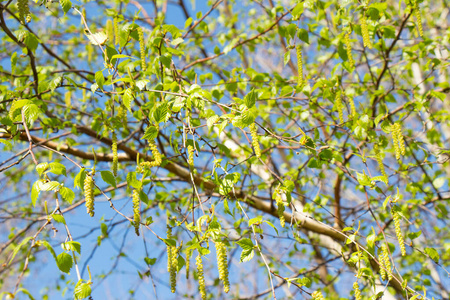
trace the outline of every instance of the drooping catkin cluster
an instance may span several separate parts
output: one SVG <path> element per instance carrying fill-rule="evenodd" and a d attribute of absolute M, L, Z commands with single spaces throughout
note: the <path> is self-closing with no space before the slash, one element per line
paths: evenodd
<path fill-rule="evenodd" d="M 355 281 L 353 284 L 354 293 L 355 297 L 355 300 L 360 300 L 362 299 L 361 292 L 360 287 L 359 289 L 358 281 Z"/>
<path fill-rule="evenodd" d="M 162 162 L 162 157 L 155 142 L 151 140 L 149 142 L 150 149 L 151 149 L 154 160 L 152 161 L 141 162 L 139 166 L 141 170 L 142 169 L 145 167 L 149 167 L 148 168 L 160 166 Z"/>
<path fill-rule="evenodd" d="M 115 45 L 119 44 L 119 40 L 120 38 L 119 33 L 118 18 L 116 17 L 114 17 L 113 22 L 114 34 L 115 40 L 114 38 L 114 43 Z"/>
<path fill-rule="evenodd" d="M 31 16 L 28 3 L 28 0 L 18 0 L 17 2 L 17 6 L 19 13 L 19 17 L 20 21 L 22 24 L 29 23 L 31 20 Z"/>
<path fill-rule="evenodd" d="M 85 201 L 85 205 L 87 209 L 87 213 L 92 217 L 94 216 L 94 182 L 92 176 L 87 174 L 84 181 L 84 187 Z"/>
<path fill-rule="evenodd" d="M 178 253 L 178 251 L 177 247 L 173 246 L 172 245 L 170 254 L 171 256 L 171 262 L 172 264 L 170 272 L 171 292 L 174 293 L 176 292 L 176 279 L 178 263 L 177 257 Z"/>
<path fill-rule="evenodd" d="M 344 38 L 348 60 L 349 65 L 351 69 L 353 69 L 355 64 L 352 56 L 352 48 L 350 40 L 351 29 L 349 27 L 346 32 Z"/>
<path fill-rule="evenodd" d="M 110 43 L 114 43 L 114 29 L 112 20 L 108 19 L 106 23 L 106 33 L 108 40 Z"/>
<path fill-rule="evenodd" d="M 405 244 L 402 234 L 400 226 L 400 214 L 396 211 L 392 211 L 392 215 L 393 217 L 395 230 L 398 241 L 400 248 L 402 257 L 406 255 L 406 251 Z"/>
<path fill-rule="evenodd" d="M 192 250 L 187 250 L 186 255 L 186 279 L 189 279 L 190 267 L 190 261 L 192 253 Z"/>
<path fill-rule="evenodd" d="M 377 143 L 374 144 L 374 149 L 377 162 L 381 173 L 385 178 L 387 181 L 387 177 L 388 178 L 384 167 L 382 154 L 380 151 L 379 147 Z"/>
<path fill-rule="evenodd" d="M 384 280 L 388 279 L 389 281 L 392 279 L 391 264 L 390 262 L 388 250 L 386 244 L 381 245 L 381 253 L 379 256 L 380 270 L 380 274 L 382 278 L 382 280 Z"/>
<path fill-rule="evenodd" d="M 348 97 L 348 101 L 350 108 L 350 113 L 352 117 L 355 117 L 357 113 L 356 114 L 356 109 L 355 105 L 354 100 L 352 97 Z"/>
<path fill-rule="evenodd" d="M 361 25 L 360 23 L 362 35 L 363 37 L 363 41 L 364 47 L 372 48 L 372 44 L 370 38 L 367 22 L 367 19 L 365 13 L 364 11 L 360 19 Z"/>
<path fill-rule="evenodd" d="M 257 132 L 257 127 L 255 123 L 252 123 L 249 127 L 252 139 L 252 145 L 254 149 L 256 157 L 259 158 L 261 157 L 261 151 L 259 143 L 259 140 Z"/>
<path fill-rule="evenodd" d="M 146 71 L 145 51 L 144 37 L 143 30 L 140 26 L 138 29 L 139 43 L 140 49 L 140 53 L 141 65 L 142 71 Z"/>
<path fill-rule="evenodd" d="M 417 4 L 417 0 L 412 0 L 411 2 L 413 10 L 415 15 L 420 36 L 423 37 L 423 28 L 421 14 L 420 8 L 418 2 Z"/>
<path fill-rule="evenodd" d="M 283 227 L 285 227 L 285 218 L 284 216 L 285 206 L 280 192 L 279 189 L 276 189 L 273 195 L 277 205 L 277 213 L 279 217 L 280 221 L 280 225 Z"/>
<path fill-rule="evenodd" d="M 198 255 L 196 258 L 196 263 L 198 275 L 199 286 L 199 290 L 201 297 L 202 300 L 205 300 L 206 298 L 206 290 L 204 274 L 203 269 L 202 259 L 200 254 L 198 254 Z"/>
<path fill-rule="evenodd" d="M 324 296 L 323 296 L 322 292 L 318 291 L 316 291 L 311 294 L 312 300 L 325 300 Z"/>
<path fill-rule="evenodd" d="M 188 145 L 187 150 L 188 158 L 187 162 L 188 160 L 188 165 L 193 167 L 194 165 L 194 147 L 192 145 Z"/>
<path fill-rule="evenodd" d="M 343 105 L 342 102 L 342 94 L 340 90 L 339 89 L 336 93 L 335 98 L 335 102 L 336 108 L 338 112 L 339 118 L 340 123 L 344 123 Z"/>
<path fill-rule="evenodd" d="M 215 244 L 216 248 L 217 262 L 219 273 L 219 279 L 222 280 L 224 287 L 224 292 L 228 294 L 230 287 L 229 279 L 228 264 L 226 248 L 225 244 L 222 242 L 216 242 Z"/>
<path fill-rule="evenodd" d="M 112 164 L 112 170 L 113 174 L 116 178 L 117 174 L 118 168 L 118 153 L 117 142 L 117 138 L 115 133 L 113 133 L 112 138 L 112 144 L 111 148 L 112 148 L 113 159 Z"/>
<path fill-rule="evenodd" d="M 127 110 L 125 106 L 124 105 L 120 105 L 117 112 L 117 118 L 122 121 L 123 124 L 126 124 L 127 122 Z"/>
<path fill-rule="evenodd" d="M 176 283 L 177 261 L 177 257 L 178 251 L 176 246 L 167 245 L 167 251 L 168 261 L 167 268 L 169 273 L 171 285 L 171 292 L 175 294 L 176 288 Z M 172 230 L 170 226 L 168 226 L 167 229 L 167 239 L 171 239 L 172 237 Z"/>
<path fill-rule="evenodd" d="M 398 123 L 396 123 L 392 125 L 392 136 L 396 158 L 398 160 L 400 159 L 401 155 L 405 155 L 405 145 L 403 136 L 401 130 L 401 125 Z"/>
<path fill-rule="evenodd" d="M 297 86 L 299 87 L 303 86 L 304 83 L 303 78 L 303 63 L 301 46 L 299 45 L 298 44 L 296 48 L 297 62 L 298 71 Z"/>
<path fill-rule="evenodd" d="M 135 232 L 138 237 L 139 235 L 139 231 L 141 219 L 140 212 L 140 203 L 139 190 L 135 189 L 134 188 L 132 195 L 133 211 L 133 215 L 134 219 L 133 220 L 133 224 L 135 228 Z"/>

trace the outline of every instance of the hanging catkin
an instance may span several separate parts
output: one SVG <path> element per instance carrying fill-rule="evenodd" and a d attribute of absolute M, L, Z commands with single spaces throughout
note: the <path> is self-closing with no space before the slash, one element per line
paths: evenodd
<path fill-rule="evenodd" d="M 115 133 L 113 133 L 112 138 L 112 147 L 111 145 L 113 157 L 112 166 L 112 171 L 114 176 L 117 177 L 118 165 L 118 153 L 117 142 L 117 138 Z"/>
<path fill-rule="evenodd" d="M 145 51 L 144 37 L 143 30 L 140 26 L 138 29 L 139 43 L 140 49 L 140 53 L 141 65 L 142 71 L 146 71 Z"/>
<path fill-rule="evenodd" d="M 227 293 L 229 292 L 230 286 L 229 280 L 228 263 L 226 249 L 226 245 L 222 242 L 216 242 L 215 244 L 216 246 L 217 264 L 219 272 L 219 279 L 222 280 L 224 287 L 224 292 Z"/>
<path fill-rule="evenodd" d="M 252 146 L 253 146 L 256 157 L 259 158 L 261 157 L 261 153 L 258 136 L 257 133 L 257 127 L 255 123 L 252 123 L 249 127 L 252 139 Z"/>
<path fill-rule="evenodd" d="M 372 44 L 370 38 L 367 22 L 366 15 L 365 17 L 365 12 L 363 12 L 361 18 L 360 17 L 361 26 L 361 30 L 363 38 L 363 41 L 364 47 L 372 48 Z"/>
<path fill-rule="evenodd" d="M 351 69 L 353 69 L 355 64 L 352 56 L 352 48 L 350 40 L 351 29 L 349 27 L 346 32 L 344 38 L 348 60 L 349 65 Z"/>
<path fill-rule="evenodd" d="M 201 297 L 202 300 L 205 300 L 206 298 L 206 291 L 204 274 L 203 269 L 202 259 L 200 254 L 198 254 L 198 255 L 196 258 L 196 263 L 198 275 L 199 286 L 199 290 Z"/>
<path fill-rule="evenodd" d="M 139 190 L 135 189 L 133 191 L 132 197 L 133 209 L 133 213 L 134 217 L 133 224 L 135 228 L 135 232 L 139 237 L 139 231 L 141 218 L 140 213 L 140 203 Z"/>
<path fill-rule="evenodd" d="M 303 81 L 303 63 L 301 46 L 299 45 L 297 45 L 296 49 L 297 61 L 298 73 L 297 82 L 297 86 L 299 87 L 303 86 L 304 82 Z"/>
<path fill-rule="evenodd" d="M 86 175 L 84 182 L 84 183 L 85 205 L 87 209 L 87 213 L 92 217 L 94 216 L 94 184 L 93 179 L 90 175 Z"/>

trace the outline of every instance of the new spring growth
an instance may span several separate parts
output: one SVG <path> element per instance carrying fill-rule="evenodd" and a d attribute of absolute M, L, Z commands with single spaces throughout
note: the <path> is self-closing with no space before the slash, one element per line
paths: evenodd
<path fill-rule="evenodd" d="M 353 284 L 354 293 L 355 297 L 355 300 L 362 300 L 361 291 L 358 284 L 358 281 L 355 281 Z"/>
<path fill-rule="evenodd" d="M 140 203 L 139 190 L 135 189 L 134 188 L 132 196 L 133 210 L 133 215 L 134 217 L 133 224 L 135 228 L 135 232 L 138 237 L 139 235 L 139 229 L 141 220 L 140 211 Z"/>
<path fill-rule="evenodd" d="M 186 279 L 189 279 L 190 265 L 190 259 L 192 254 L 192 250 L 187 250 L 186 255 Z"/>
<path fill-rule="evenodd" d="M 316 291 L 311 294 L 312 300 L 325 300 L 324 296 L 323 296 L 322 292 L 318 291 Z"/>
<path fill-rule="evenodd" d="M 196 258 L 196 263 L 198 275 L 199 286 L 199 290 L 201 297 L 202 300 L 205 300 L 206 298 L 206 291 L 204 274 L 203 269 L 202 259 L 200 254 L 198 254 L 198 255 Z"/>
<path fill-rule="evenodd" d="M 188 145 L 187 149 L 188 155 L 188 162 L 189 166 L 193 167 L 194 165 L 194 147 L 192 145 Z"/>
<path fill-rule="evenodd" d="M 350 107 L 350 111 L 351 117 L 355 117 L 356 115 L 356 109 L 354 101 L 352 97 L 348 97 L 348 102 Z"/>
<path fill-rule="evenodd" d="M 343 107 L 342 100 L 342 94 L 340 90 L 337 90 L 336 93 L 335 98 L 335 102 L 336 108 L 338 112 L 339 118 L 340 123 L 344 123 Z"/>
<path fill-rule="evenodd" d="M 115 38 L 114 43 L 115 45 L 119 44 L 119 39 L 120 39 L 119 35 L 118 18 L 116 17 L 114 17 L 113 22 L 114 32 L 114 36 Z"/>
<path fill-rule="evenodd" d="M 285 207 L 281 194 L 281 192 L 278 187 L 275 191 L 273 196 L 276 202 L 277 208 L 277 213 L 279 217 L 280 221 L 280 225 L 283 227 L 285 227 L 285 219 L 284 215 Z"/>
<path fill-rule="evenodd" d="M 140 26 L 138 29 L 139 43 L 140 49 L 140 53 L 141 65 L 142 71 L 146 71 L 145 51 L 144 37 L 143 32 L 143 30 Z"/>
<path fill-rule="evenodd" d="M 112 171 L 114 176 L 117 177 L 118 165 L 118 153 L 117 142 L 117 138 L 115 133 L 113 133 L 112 138 L 112 152 L 113 156 L 112 167 Z"/>
<path fill-rule="evenodd" d="M 113 44 L 114 42 L 114 28 L 112 20 L 108 19 L 106 25 L 106 34 L 109 42 Z"/>
<path fill-rule="evenodd" d="M 363 12 L 361 17 L 360 19 L 361 25 L 360 23 L 362 35 L 363 37 L 363 41 L 364 47 L 368 47 L 370 49 L 372 48 L 372 44 L 370 38 L 365 12 Z"/>
<path fill-rule="evenodd" d="M 87 213 L 92 217 L 94 216 L 94 182 L 92 177 L 91 174 L 87 174 L 84 181 L 84 187 L 85 201 L 85 205 L 87 209 Z"/>
<path fill-rule="evenodd" d="M 255 123 L 252 123 L 249 127 L 252 139 L 252 144 L 256 157 L 259 158 L 261 157 L 261 151 L 259 143 L 259 140 L 257 132 L 257 127 Z"/>
<path fill-rule="evenodd" d="M 168 271 L 170 276 L 171 288 L 172 293 L 175 293 L 176 287 L 176 282 L 177 262 L 177 249 L 175 246 L 167 245 L 167 255 L 168 259 L 167 268 Z M 172 237 L 172 230 L 170 226 L 168 226 L 167 229 L 167 239 L 171 239 Z"/>
<path fill-rule="evenodd" d="M 149 141 L 149 145 L 152 152 L 152 154 L 155 160 L 151 161 L 142 162 L 138 165 L 141 170 L 145 167 L 151 168 L 152 167 L 160 166 L 162 161 L 162 157 L 155 142 L 153 141 Z"/>
<path fill-rule="evenodd" d="M 298 71 L 297 86 L 299 87 L 303 86 L 304 82 L 303 81 L 303 70 L 302 53 L 301 46 L 299 45 L 298 44 L 296 48 L 297 62 Z"/>
<path fill-rule="evenodd" d="M 417 0 L 411 0 L 412 8 L 414 12 L 416 18 L 419 34 L 422 38 L 423 36 L 423 28 L 421 14 L 419 5 L 417 2 Z"/>
<path fill-rule="evenodd" d="M 400 217 L 401 217 L 398 211 L 392 210 L 392 215 L 393 217 L 395 230 L 398 241 L 400 248 L 402 257 L 406 255 L 406 251 L 405 244 L 402 234 L 400 226 Z"/>
<path fill-rule="evenodd" d="M 28 0 L 18 0 L 17 2 L 17 6 L 19 13 L 19 17 L 20 21 L 22 24 L 29 23 L 31 20 L 31 16 L 28 3 Z"/>
<path fill-rule="evenodd" d="M 381 245 L 381 253 L 379 256 L 380 270 L 380 274 L 382 278 L 382 280 L 384 280 L 388 279 L 389 281 L 392 279 L 391 266 L 388 250 L 386 244 Z"/>
<path fill-rule="evenodd" d="M 381 173 L 385 178 L 387 182 L 387 178 L 388 178 L 384 167 L 382 153 L 380 152 L 379 147 L 377 143 L 375 143 L 374 146 L 375 156 Z"/>
<path fill-rule="evenodd" d="M 345 46 L 346 44 L 346 49 L 348 60 L 349 65 L 350 69 L 353 69 L 355 65 L 352 55 L 352 48 L 350 40 L 351 29 L 348 27 L 345 34 L 344 38 Z"/>
<path fill-rule="evenodd" d="M 215 243 L 216 248 L 217 262 L 218 269 L 219 273 L 219 279 L 223 282 L 224 288 L 224 292 L 228 294 L 230 287 L 229 279 L 228 264 L 227 256 L 226 247 L 224 243 L 219 241 Z"/>
<path fill-rule="evenodd" d="M 405 148 L 404 139 L 401 130 L 401 125 L 398 123 L 396 123 L 392 125 L 392 136 L 394 148 L 395 155 L 397 160 L 399 160 L 401 156 L 405 154 Z"/>

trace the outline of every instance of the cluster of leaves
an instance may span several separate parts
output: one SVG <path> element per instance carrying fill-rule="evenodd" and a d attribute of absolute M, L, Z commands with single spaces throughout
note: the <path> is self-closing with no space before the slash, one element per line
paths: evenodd
<path fill-rule="evenodd" d="M 34 268 L 45 263 L 41 252 L 49 253 L 62 273 L 57 289 L 51 284 L 43 297 L 55 297 L 61 284 L 78 299 L 89 298 L 113 275 L 127 277 L 115 267 L 137 268 L 136 279 L 122 281 L 127 293 L 139 297 L 151 285 L 135 285 L 136 281 L 152 280 L 155 295 L 177 292 L 177 297 L 221 297 L 220 281 L 230 297 L 268 297 L 328 299 L 376 298 L 396 299 L 449 298 L 445 283 L 449 261 L 448 204 L 448 152 L 450 133 L 449 123 L 449 14 L 444 1 L 310 1 L 208 1 L 195 10 L 184 0 L 173 3 L 166 1 L 43 1 L 39 4 L 24 0 L 0 4 L 1 51 L 0 80 L 0 177 L 6 198 L 1 203 L 0 221 L 5 223 L 0 254 L 5 263 L 0 282 L 3 294 L 13 297 L 22 292 L 33 298 L 35 291 L 27 289 Z M 198 289 L 176 275 L 189 269 L 191 256 L 196 256 L 197 268 L 190 280 L 198 281 Z M 108 256 L 114 258 L 109 273 L 94 267 L 94 262 Z M 168 258 L 168 274 L 155 280 L 153 274 L 166 268 L 162 258 Z M 216 244 L 218 261 L 210 260 L 212 243 Z M 162 236 L 167 223 L 171 230 L 167 237 Z M 60 244 L 63 251 L 57 255 L 54 246 Z M 95 256 L 97 250 L 111 255 Z M 79 229 L 80 222 L 89 230 Z M 82 207 L 85 201 L 89 216 Z M 130 229 L 138 235 L 127 235 Z"/>

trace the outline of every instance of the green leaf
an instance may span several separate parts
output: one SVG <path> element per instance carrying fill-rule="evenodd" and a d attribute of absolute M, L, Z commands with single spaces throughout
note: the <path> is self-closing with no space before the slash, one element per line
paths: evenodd
<path fill-rule="evenodd" d="M 284 63 L 284 66 L 289 63 L 291 57 L 290 55 L 290 51 L 287 51 L 284 55 L 284 61 L 283 59 Z"/>
<path fill-rule="evenodd" d="M 140 181 L 137 180 L 136 176 L 136 172 L 131 172 L 129 173 L 128 173 L 126 178 L 127 182 L 128 185 L 137 189 L 140 189 L 141 185 L 142 185 Z"/>
<path fill-rule="evenodd" d="M 241 254 L 240 261 L 241 262 L 245 262 L 250 260 L 253 258 L 254 254 L 253 248 L 254 248 L 253 242 L 248 238 L 244 238 L 236 242 L 243 250 Z"/>
<path fill-rule="evenodd" d="M 440 257 L 437 251 L 433 248 L 425 248 L 424 251 L 435 263 L 438 263 L 440 258 Z"/>
<path fill-rule="evenodd" d="M 37 243 L 45 247 L 51 254 L 55 260 L 56 264 L 57 262 L 57 257 L 55 252 L 53 248 L 50 244 L 50 243 L 44 240 L 40 240 L 42 241 L 38 241 Z"/>
<path fill-rule="evenodd" d="M 167 102 L 163 102 L 165 103 L 161 103 L 155 110 L 153 114 L 154 119 L 156 123 L 166 122 L 168 117 L 170 116 L 168 107 Z"/>
<path fill-rule="evenodd" d="M 253 218 L 248 221 L 249 226 L 251 226 L 255 224 L 258 225 L 260 225 L 262 221 L 262 216 L 258 216 L 254 218 Z"/>
<path fill-rule="evenodd" d="M 64 216 L 59 214 L 53 214 L 52 217 L 56 222 L 66 224 L 66 222 Z"/>
<path fill-rule="evenodd" d="M 72 204 L 74 199 L 75 199 L 75 194 L 70 188 L 66 187 L 61 187 L 59 192 L 64 200 L 65 200 L 70 204 Z"/>
<path fill-rule="evenodd" d="M 36 166 L 36 170 L 40 176 L 42 175 L 44 171 L 46 171 L 49 166 L 49 164 L 45 162 L 46 163 L 41 163 Z"/>
<path fill-rule="evenodd" d="M 104 181 L 112 186 L 116 188 L 117 186 L 117 184 L 113 174 L 109 171 L 101 171 L 101 176 Z"/>
<path fill-rule="evenodd" d="M 158 131 L 157 127 L 153 126 L 149 126 L 146 130 L 143 137 L 140 139 L 155 140 L 158 135 Z"/>
<path fill-rule="evenodd" d="M 56 181 L 49 181 L 51 182 L 47 182 L 41 185 L 40 188 L 41 191 L 54 191 L 59 189 L 60 185 L 60 183 Z"/>
<path fill-rule="evenodd" d="M 47 171 L 57 175 L 62 175 L 66 176 L 66 167 L 60 163 L 56 162 L 53 162 L 49 164 L 50 169 L 51 170 Z"/>
<path fill-rule="evenodd" d="M 92 291 L 91 290 L 90 284 L 86 283 L 81 280 L 77 283 L 74 292 L 75 299 L 79 300 L 84 299 L 90 296 Z"/>
<path fill-rule="evenodd" d="M 156 258 L 152 258 L 146 257 L 144 259 L 147 265 L 153 265 L 155 264 L 157 259 Z"/>
<path fill-rule="evenodd" d="M 74 180 L 74 187 L 77 188 L 77 187 L 82 189 L 83 191 L 84 187 L 84 182 L 86 175 L 85 168 L 82 168 L 76 176 Z"/>
<path fill-rule="evenodd" d="M 50 81 L 49 86 L 49 88 L 53 93 L 54 91 L 57 87 L 61 85 L 62 81 L 62 77 L 60 76 L 54 78 Z"/>
<path fill-rule="evenodd" d="M 131 88 L 127 88 L 129 89 L 126 89 L 124 94 L 123 97 L 123 102 L 124 106 L 129 110 L 127 111 L 131 111 L 131 104 L 134 99 L 133 90 Z"/>
<path fill-rule="evenodd" d="M 43 182 L 42 180 L 38 180 L 32 185 L 31 196 L 32 205 L 35 206 L 36 203 L 40 193 L 40 186 L 41 186 Z"/>
<path fill-rule="evenodd" d="M 27 243 L 33 238 L 31 237 L 26 237 L 24 240 L 15 247 L 12 253 L 11 258 L 8 264 L 9 266 L 14 259 L 17 254 L 21 248 L 23 246 Z"/>
<path fill-rule="evenodd" d="M 70 0 L 60 0 L 60 4 L 64 12 L 65 15 L 72 7 L 72 4 Z"/>
<path fill-rule="evenodd" d="M 258 95 L 256 91 L 254 90 L 251 91 L 251 92 L 247 94 L 244 98 L 244 104 L 249 108 L 253 107 L 255 104 L 257 100 Z"/>
<path fill-rule="evenodd" d="M 423 233 L 420 231 L 416 232 L 412 232 L 408 233 L 408 237 L 412 240 L 417 238 Z"/>
<path fill-rule="evenodd" d="M 29 299 L 33 300 L 35 299 L 28 290 L 27 290 L 23 288 L 20 288 L 16 291 L 15 295 L 16 295 L 21 292 L 22 293 L 26 294 L 29 298 Z M 4 298 L 0 296 L 0 299 L 2 299 Z M 17 299 L 23 299 L 18 297 L 17 297 Z"/>
<path fill-rule="evenodd" d="M 71 255 L 67 253 L 63 252 L 57 256 L 57 263 L 58 267 L 61 271 L 68 274 L 73 265 L 73 260 Z"/>
<path fill-rule="evenodd" d="M 297 30 L 299 31 L 298 32 L 297 35 L 301 41 L 305 42 L 305 43 L 309 44 L 309 34 L 307 30 L 301 28 Z"/>
<path fill-rule="evenodd" d="M 64 249 L 62 250 L 71 251 L 75 251 L 81 254 L 81 244 L 78 242 L 74 241 L 70 241 L 68 242 L 62 243 L 61 246 Z"/>
<path fill-rule="evenodd" d="M 105 81 L 105 78 L 104 78 L 102 70 L 95 72 L 95 80 L 98 86 L 101 90 L 103 90 L 103 86 Z"/>
<path fill-rule="evenodd" d="M 362 174 L 357 172 L 357 179 L 359 183 L 360 184 L 364 186 L 370 186 L 371 184 L 371 179 L 367 174 L 366 176 L 364 169 Z"/>

